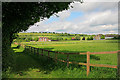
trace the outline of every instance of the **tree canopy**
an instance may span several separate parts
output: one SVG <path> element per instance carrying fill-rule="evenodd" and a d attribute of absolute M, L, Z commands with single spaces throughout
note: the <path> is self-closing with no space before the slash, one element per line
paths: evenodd
<path fill-rule="evenodd" d="M 16 33 L 21 32 L 19 31 L 24 31 L 28 29 L 30 25 L 32 25 L 37 22 L 41 20 L 40 19 L 48 18 L 55 13 L 59 13 L 58 12 L 63 10 L 67 10 L 69 7 L 70 2 L 39 2 L 41 3 L 35 2 L 18 2 L 20 3 L 16 2 L 3 2 L 2 5 L 2 59 L 3 65 L 2 63 L 3 69 L 4 70 L 6 71 L 6 68 L 12 64 L 10 64 L 12 60 L 11 56 L 10 58 L 10 54 L 11 52 L 9 51 L 10 47 L 11 44 L 16 35 Z"/>
<path fill-rule="evenodd" d="M 10 44 L 14 38 L 15 34 L 16 33 L 22 31 L 24 31 L 28 29 L 30 25 L 32 25 L 37 22 L 41 19 L 48 18 L 53 14 L 58 12 L 69 8 L 69 6 L 67 6 L 71 3 L 69 2 L 70 3 L 66 2 L 63 2 L 65 3 L 61 2 L 57 3 L 58 2 L 39 2 L 41 3 L 35 2 L 19 2 L 21 3 L 15 2 L 11 2 L 7 3 L 5 1 L 2 5 L 2 19 L 3 25 L 2 23 L 3 29 L 3 38 L 10 37 Z"/>

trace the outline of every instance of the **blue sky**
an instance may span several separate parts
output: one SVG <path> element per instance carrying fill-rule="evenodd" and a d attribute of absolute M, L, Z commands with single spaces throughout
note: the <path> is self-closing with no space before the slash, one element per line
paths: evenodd
<path fill-rule="evenodd" d="M 72 12 L 71 12 L 69 17 L 65 18 L 65 21 L 72 21 L 78 17 L 85 15 L 83 14 L 84 13 L 80 11 L 76 12 L 78 11 L 74 11 Z M 45 23 L 46 24 L 53 22 L 54 22 L 57 21 L 55 22 L 59 21 L 60 18 L 55 16 L 51 16 Z"/>
<path fill-rule="evenodd" d="M 57 17 L 52 16 L 44 23 L 47 24 L 55 21 L 59 21 L 59 18 Z"/>
<path fill-rule="evenodd" d="M 67 10 L 65 10 L 56 14 L 60 17 L 53 15 L 48 19 L 43 20 L 45 21 L 41 21 L 34 24 L 36 25 L 31 26 L 27 31 L 28 32 L 59 32 L 76 33 L 93 34 L 97 34 L 101 33 L 105 34 L 114 33 L 118 33 L 118 22 L 117 24 L 118 16 L 118 3 L 116 2 L 89 2 L 81 4 L 81 3 L 77 2 L 69 4 L 73 6 L 74 7 Z"/>
<path fill-rule="evenodd" d="M 70 16 L 65 20 L 67 21 L 71 21 L 77 18 L 78 17 L 85 15 L 81 12 L 80 11 L 76 12 L 72 11 L 74 12 L 71 12 Z"/>

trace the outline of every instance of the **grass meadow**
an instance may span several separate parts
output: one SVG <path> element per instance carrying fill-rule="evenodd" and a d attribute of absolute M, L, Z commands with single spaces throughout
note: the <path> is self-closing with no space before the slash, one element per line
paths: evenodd
<path fill-rule="evenodd" d="M 12 71 L 10 71 L 9 78 L 115 78 L 116 76 L 116 69 L 100 67 L 91 67 L 90 73 L 89 76 L 86 76 L 86 66 L 78 65 L 74 64 L 70 64 L 70 65 L 67 69 L 67 64 L 59 61 L 56 63 L 53 58 L 48 58 L 47 55 L 47 52 L 42 53 L 46 56 L 37 55 L 33 55 L 35 54 L 29 52 L 29 50 L 24 50 L 24 48 L 23 47 L 17 48 L 17 45 L 13 44 L 10 46 L 13 48 L 14 52 L 13 54 L 15 61 L 14 63 L 15 65 Z M 47 49 L 53 51 L 57 51 L 67 53 L 85 52 L 89 51 L 90 52 L 94 52 L 113 51 L 117 51 L 118 49 L 118 40 L 88 40 L 90 41 L 84 40 L 86 41 L 61 41 L 43 42 L 20 42 L 23 44 L 34 47 L 38 48 L 42 48 Z M 90 58 L 90 63 L 95 64 L 102 64 L 117 65 L 117 54 L 98 54 L 94 55 L 91 55 Z M 70 55 L 70 61 L 81 62 L 86 63 L 86 55 Z M 67 59 L 66 55 L 61 54 L 57 54 L 58 58 L 59 59 L 67 60 L 65 59 Z M 54 58 L 55 56 L 55 54 L 51 52 L 50 55 L 50 56 Z M 41 53 L 40 50 L 39 53 Z"/>

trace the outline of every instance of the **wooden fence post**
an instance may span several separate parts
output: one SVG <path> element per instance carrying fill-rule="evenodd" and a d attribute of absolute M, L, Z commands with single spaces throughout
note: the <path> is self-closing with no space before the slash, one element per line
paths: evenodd
<path fill-rule="evenodd" d="M 120 79 L 120 49 L 118 52 L 118 62 L 117 71 L 117 75 Z"/>
<path fill-rule="evenodd" d="M 87 77 L 89 75 L 90 69 L 90 64 L 89 66 L 90 62 L 90 55 L 88 51 L 87 54 Z"/>
<path fill-rule="evenodd" d="M 67 54 L 67 67 L 69 67 L 69 54 Z"/>

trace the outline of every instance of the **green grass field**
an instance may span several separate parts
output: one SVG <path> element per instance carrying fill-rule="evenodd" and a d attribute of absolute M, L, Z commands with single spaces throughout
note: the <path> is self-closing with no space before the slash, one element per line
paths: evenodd
<path fill-rule="evenodd" d="M 116 76 L 116 69 L 99 67 L 91 67 L 91 69 L 90 73 L 88 77 L 86 75 L 86 66 L 77 65 L 73 64 L 70 64 L 69 68 L 67 68 L 66 63 L 63 63 L 58 61 L 58 63 L 54 63 L 56 62 L 51 58 L 46 57 L 48 56 L 43 56 L 39 55 L 39 56 L 33 54 L 29 54 L 30 52 L 26 50 L 26 52 L 21 46 L 20 48 L 16 48 L 17 45 L 12 44 L 12 46 L 11 46 L 15 52 L 14 55 L 15 63 L 14 70 L 10 73 L 9 77 L 12 78 L 115 78 Z M 91 41 L 66 41 L 42 42 L 23 42 L 21 43 L 27 45 L 32 46 L 37 48 L 41 48 L 48 49 L 53 51 L 66 52 L 64 53 L 76 52 L 88 52 L 86 51 L 93 52 L 112 51 L 117 51 L 118 49 L 118 40 L 93 40 Z M 97 64 L 102 64 L 117 65 L 117 54 L 99 54 L 95 55 L 91 55 L 90 58 L 90 63 Z M 71 55 L 70 57 L 70 61 L 83 62 L 85 63 L 86 61 L 86 55 Z M 66 55 L 59 54 L 57 55 L 59 59 L 63 59 L 66 60 Z M 50 56 L 54 58 L 54 53 L 50 53 Z M 45 51 L 43 55 L 47 55 Z"/>

